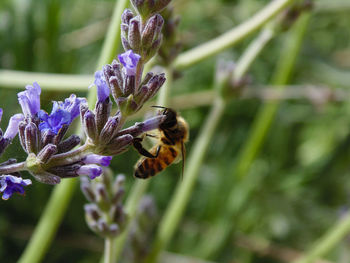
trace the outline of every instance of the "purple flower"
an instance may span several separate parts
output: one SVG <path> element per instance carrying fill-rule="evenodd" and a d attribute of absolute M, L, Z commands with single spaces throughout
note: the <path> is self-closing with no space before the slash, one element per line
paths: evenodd
<path fill-rule="evenodd" d="M 63 125 L 68 125 L 79 115 L 80 105 L 81 103 L 87 100 L 84 98 L 78 98 L 73 94 L 63 102 L 59 102 L 55 101 L 53 102 L 53 106 L 50 116 L 43 110 L 39 111 L 39 117 L 42 121 L 39 125 L 39 130 L 44 131 L 49 130 L 56 134 L 57 134 Z"/>
<path fill-rule="evenodd" d="M 97 89 L 97 95 L 98 101 L 104 101 L 109 97 L 110 91 L 106 81 L 102 70 L 95 72 L 95 77 L 94 84 L 96 85 Z"/>
<path fill-rule="evenodd" d="M 40 108 L 40 99 L 41 89 L 38 83 L 34 81 L 33 86 L 29 85 L 26 86 L 26 91 L 19 92 L 18 95 L 18 100 L 23 112 L 25 116 L 33 116 L 39 112 Z"/>
<path fill-rule="evenodd" d="M 25 192 L 23 187 L 26 186 L 30 185 L 32 183 L 30 179 L 23 179 L 23 178 L 10 175 L 1 175 L 0 178 L 0 192 L 2 192 L 3 193 L 2 198 L 3 200 L 7 200 L 11 197 L 13 193 L 17 192 L 20 194 L 24 194 Z"/>
<path fill-rule="evenodd" d="M 137 54 L 132 52 L 132 50 L 129 50 L 124 53 L 119 55 L 118 56 L 119 61 L 121 62 L 124 67 L 126 74 L 130 76 L 136 74 L 136 70 L 139 59 L 140 61 L 141 56 Z"/>
<path fill-rule="evenodd" d="M 0 110 L 0 123 L 2 118 L 3 113 L 3 109 L 1 107 Z"/>
<path fill-rule="evenodd" d="M 18 131 L 19 124 L 24 118 L 23 114 L 16 114 L 10 118 L 9 124 L 4 135 L 4 138 L 11 140 L 17 135 Z"/>
<path fill-rule="evenodd" d="M 89 165 L 84 165 L 82 166 L 77 170 L 77 174 L 80 175 L 86 175 L 90 177 L 90 179 L 94 179 L 102 174 L 103 170 L 101 167 L 95 164 L 87 164 Z"/>
<path fill-rule="evenodd" d="M 87 156 L 85 156 L 87 157 L 83 160 L 84 164 L 98 164 L 102 166 L 109 166 L 111 161 L 113 157 L 111 156 L 103 156 L 95 154 L 91 154 Z"/>

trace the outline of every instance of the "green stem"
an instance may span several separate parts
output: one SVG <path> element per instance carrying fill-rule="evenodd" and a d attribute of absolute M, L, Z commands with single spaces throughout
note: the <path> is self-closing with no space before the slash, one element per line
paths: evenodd
<path fill-rule="evenodd" d="M 77 179 L 65 179 L 59 184 L 61 185 L 55 187 L 53 191 L 37 226 L 24 252 L 21 256 L 17 263 L 26 263 L 30 262 L 32 263 L 41 262 L 49 247 L 62 220 L 68 204 L 70 201 L 76 187 Z"/>
<path fill-rule="evenodd" d="M 43 213 L 25 250 L 18 261 L 20 263 L 25 263 L 29 262 L 34 263 L 41 262 L 53 239 L 70 202 L 77 184 L 77 179 L 64 179 L 59 185 L 55 187 L 52 193 Z M 117 51 L 120 40 L 120 34 L 118 33 L 120 29 L 120 17 L 127 4 L 126 0 L 117 1 L 112 20 L 110 24 L 97 67 L 97 69 L 100 69 L 102 65 L 111 61 Z M 88 95 L 88 100 L 90 105 L 96 101 L 96 93 L 92 89 Z M 78 134 L 80 131 L 80 127 L 77 132 Z"/>
<path fill-rule="evenodd" d="M 87 75 L 59 74 L 45 73 L 37 73 L 21 71 L 9 70 L 0 70 L 0 86 L 6 88 L 19 88 L 23 89 L 27 85 L 36 81 L 39 83 L 43 90 L 68 91 L 86 91 L 88 86 L 93 82 L 93 74 Z"/>
<path fill-rule="evenodd" d="M 113 252 L 115 245 L 115 238 L 105 238 L 104 256 L 104 263 L 114 263 L 115 261 L 114 257 Z"/>
<path fill-rule="evenodd" d="M 315 242 L 313 248 L 302 257 L 292 262 L 293 263 L 312 263 L 324 256 L 329 252 L 343 239 L 349 234 L 350 230 L 350 211 L 344 217 L 331 228 L 329 230 L 325 235 Z"/>
<path fill-rule="evenodd" d="M 237 82 L 238 81 L 244 76 L 245 72 L 247 72 L 253 62 L 270 40 L 274 37 L 275 33 L 271 25 L 267 25 L 269 26 L 266 26 L 247 48 L 242 55 L 237 63 L 237 65 L 234 71 L 234 78 Z"/>
<path fill-rule="evenodd" d="M 245 144 L 238 155 L 238 160 L 235 165 L 230 177 L 242 178 L 247 174 L 251 165 L 261 148 L 277 111 L 279 104 L 276 100 L 275 102 L 265 103 L 259 111 L 252 125 L 251 131 Z M 289 80 L 298 54 L 301 47 L 310 16 L 310 14 L 304 14 L 296 23 L 287 39 L 281 54 L 272 83 L 282 89 Z M 211 258 L 221 249 L 229 235 L 233 227 L 232 221 L 237 211 L 241 211 L 237 207 L 231 206 L 232 202 L 236 196 L 235 194 L 236 188 L 232 186 L 232 190 L 228 195 L 228 199 L 227 206 L 222 207 L 221 213 L 223 214 L 206 236 L 208 237 L 203 240 L 200 251 L 205 258 Z M 239 203 L 241 208 L 250 195 L 249 194 Z M 251 188 L 250 193 L 253 192 Z"/>
<path fill-rule="evenodd" d="M 246 175 L 253 161 L 260 150 L 277 111 L 279 105 L 278 101 L 265 103 L 259 111 L 254 122 L 249 136 L 246 143 L 240 152 L 235 170 L 232 174 L 232 176 L 243 177 Z M 282 52 L 282 55 L 276 67 L 276 71 L 272 81 L 272 85 L 276 85 L 282 90 L 287 86 L 284 86 L 288 83 L 301 47 L 309 19 L 310 15 L 305 13 L 294 26 L 290 36 L 286 40 L 285 48 Z"/>
<path fill-rule="evenodd" d="M 246 37 L 252 33 L 258 30 L 282 10 L 289 4 L 294 0 L 276 0 L 270 2 L 266 7 L 245 22 L 216 38 L 181 54 L 178 57 L 174 62 L 173 66 L 177 69 L 185 68 L 197 63 L 222 51 L 232 46 Z"/>
<path fill-rule="evenodd" d="M 184 173 L 184 180 L 178 184 L 175 193 L 168 206 L 163 218 L 162 218 L 156 237 L 153 249 L 147 261 L 145 262 L 156 262 L 159 254 L 163 248 L 165 248 L 172 237 L 181 219 L 192 192 L 195 183 L 198 177 L 199 171 L 210 143 L 215 133 L 218 124 L 223 114 L 225 107 L 224 101 L 219 97 L 214 100 L 214 102 L 211 111 L 198 137 L 195 142 L 192 150 Z"/>
<path fill-rule="evenodd" d="M 115 252 L 116 263 L 120 257 L 124 247 L 126 239 L 130 229 L 130 223 L 134 217 L 137 211 L 138 205 L 142 197 L 147 190 L 151 180 L 137 180 L 134 184 L 132 188 L 131 192 L 128 197 L 125 208 L 127 215 L 128 213 L 129 221 L 125 229 L 122 234 L 118 237 L 116 241 Z M 172 72 L 171 68 L 165 68 L 166 81 L 161 89 L 160 89 L 156 105 L 168 106 L 169 101 L 170 89 L 173 81 L 172 76 Z"/>

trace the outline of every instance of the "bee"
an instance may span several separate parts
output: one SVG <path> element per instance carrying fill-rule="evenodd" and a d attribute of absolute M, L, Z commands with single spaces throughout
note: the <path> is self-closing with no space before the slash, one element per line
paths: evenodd
<path fill-rule="evenodd" d="M 141 144 L 143 138 L 134 138 L 133 145 L 138 152 L 143 156 L 138 161 L 135 166 L 134 177 L 144 179 L 154 176 L 173 163 L 176 163 L 182 159 L 183 160 L 182 173 L 183 175 L 184 166 L 185 148 L 184 143 L 187 142 L 189 135 L 189 128 L 187 122 L 172 109 L 158 106 L 153 107 L 163 108 L 162 113 L 165 117 L 159 126 L 158 131 L 158 136 L 150 136 L 158 138 L 158 142 L 148 152 Z"/>

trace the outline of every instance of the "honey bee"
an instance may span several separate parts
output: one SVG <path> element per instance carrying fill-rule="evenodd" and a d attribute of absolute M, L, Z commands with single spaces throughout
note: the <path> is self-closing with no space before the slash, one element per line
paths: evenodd
<path fill-rule="evenodd" d="M 158 106 L 153 106 L 164 109 L 162 113 L 166 117 L 159 126 L 158 131 L 158 136 L 151 136 L 158 138 L 158 142 L 148 152 L 141 144 L 143 138 L 135 138 L 133 144 L 136 150 L 143 156 L 138 161 L 135 166 L 134 176 L 138 178 L 145 179 L 154 176 L 173 163 L 176 163 L 182 159 L 183 160 L 182 171 L 182 175 L 184 168 L 184 160 L 185 150 L 184 143 L 187 142 L 189 135 L 189 128 L 187 122 L 172 109 Z"/>

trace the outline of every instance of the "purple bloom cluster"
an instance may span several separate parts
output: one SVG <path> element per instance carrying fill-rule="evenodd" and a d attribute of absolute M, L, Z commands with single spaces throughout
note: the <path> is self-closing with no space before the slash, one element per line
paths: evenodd
<path fill-rule="evenodd" d="M 73 94 L 63 102 L 59 101 L 60 102 L 54 101 L 53 106 L 50 116 L 45 111 L 41 110 L 39 111 L 38 115 L 41 121 L 42 121 L 39 125 L 39 131 L 45 131 L 49 130 L 57 135 L 59 131 L 64 125 L 68 125 L 79 115 L 80 109 L 80 103 L 86 103 L 86 98 L 78 98 Z"/>
<path fill-rule="evenodd" d="M 21 177 L 17 177 L 12 175 L 1 175 L 0 178 L 0 192 L 2 192 L 3 193 L 2 198 L 3 200 L 7 200 L 11 197 L 13 193 L 18 193 L 23 195 L 25 192 L 23 187 L 26 186 L 30 185 L 32 183 L 30 179 L 22 179 Z"/>
<path fill-rule="evenodd" d="M 167 0 L 144 6 L 137 1 L 132 1 L 137 12 L 136 16 L 131 10 L 125 10 L 122 16 L 121 35 L 123 46 L 126 52 L 118 55 L 118 59 L 104 66 L 101 70 L 96 72 L 94 83 L 97 89 L 97 99 L 94 109 L 90 109 L 85 98 L 79 98 L 73 94 L 63 101 L 53 101 L 51 114 L 42 110 L 40 102 L 41 88 L 37 82 L 26 86 L 24 91 L 18 93 L 18 101 L 22 109 L 23 114 L 17 114 L 11 117 L 5 133 L 0 130 L 0 155 L 18 133 L 21 145 L 27 155 L 25 162 L 19 163 L 14 159 L 10 159 L 4 163 L 0 164 L 0 190 L 3 194 L 3 199 L 9 199 L 14 192 L 24 194 L 24 186 L 31 184 L 30 180 L 20 178 L 20 172 L 25 169 L 38 181 L 49 184 L 58 184 L 62 178 L 84 176 L 93 179 L 102 175 L 104 166 L 109 166 L 113 157 L 127 150 L 133 142 L 140 134 L 159 127 L 164 119 L 164 115 L 159 115 L 125 129 L 122 129 L 128 117 L 141 109 L 145 102 L 152 98 L 165 82 L 165 74 L 156 74 L 149 72 L 143 77 L 144 64 L 152 58 L 158 50 L 162 39 L 163 18 L 157 13 L 167 5 L 168 1 Z M 81 139 L 78 135 L 65 136 L 73 120 L 79 115 L 86 138 L 85 145 L 79 146 Z M 115 215 L 115 224 L 109 225 L 109 232 L 104 233 L 101 229 L 105 229 L 104 225 L 100 226 L 101 233 L 115 235 L 124 220 L 122 211 L 114 211 Z M 99 194 L 105 192 L 112 196 L 119 196 L 122 191 L 115 193 L 113 189 L 102 189 L 100 183 L 96 185 Z M 111 94 L 118 108 L 115 114 L 111 116 L 112 106 Z M 4 111 L 0 109 L 0 122 Z"/>

